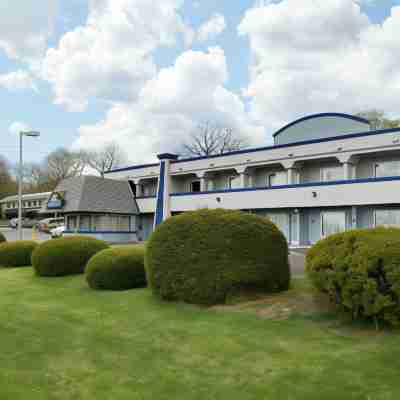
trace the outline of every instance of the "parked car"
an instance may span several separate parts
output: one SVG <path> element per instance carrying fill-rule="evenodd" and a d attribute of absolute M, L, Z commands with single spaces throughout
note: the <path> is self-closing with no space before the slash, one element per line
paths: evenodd
<path fill-rule="evenodd" d="M 40 231 L 46 233 L 51 233 L 49 232 L 53 229 L 64 225 L 64 218 L 60 217 L 62 218 L 48 218 L 40 221 L 38 225 L 39 232 Z"/>
<path fill-rule="evenodd" d="M 51 237 L 53 238 L 57 238 L 62 237 L 66 228 L 65 225 L 61 225 L 61 226 L 55 228 L 50 231 Z"/>
<path fill-rule="evenodd" d="M 24 218 L 22 220 L 22 227 L 25 228 L 32 228 L 37 225 L 38 221 L 34 219 Z M 9 221 L 9 226 L 12 228 L 16 229 L 18 226 L 18 218 L 14 218 Z"/>

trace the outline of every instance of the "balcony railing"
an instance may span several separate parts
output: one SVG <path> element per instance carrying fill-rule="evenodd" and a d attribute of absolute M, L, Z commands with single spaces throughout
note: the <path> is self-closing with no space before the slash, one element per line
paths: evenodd
<path fill-rule="evenodd" d="M 243 192 L 260 191 L 271 190 L 277 190 L 298 188 L 315 187 L 323 186 L 344 185 L 356 184 L 365 183 L 382 182 L 395 181 L 400 181 L 400 176 L 392 176 L 388 177 L 366 178 L 361 178 L 346 180 L 340 180 L 321 182 L 311 182 L 295 184 L 276 185 L 272 186 L 258 187 L 253 187 L 237 188 L 227 189 L 209 190 L 201 192 L 176 192 L 171 194 L 171 196 L 188 196 L 210 194 L 226 193 Z"/>

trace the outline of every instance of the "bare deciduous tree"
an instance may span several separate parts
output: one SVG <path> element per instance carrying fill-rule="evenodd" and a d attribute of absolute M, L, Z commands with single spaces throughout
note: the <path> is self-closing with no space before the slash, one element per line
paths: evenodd
<path fill-rule="evenodd" d="M 17 189 L 17 184 L 11 173 L 11 169 L 6 159 L 1 156 L 0 157 L 0 199 L 9 195 L 15 194 Z"/>
<path fill-rule="evenodd" d="M 216 154 L 222 154 L 233 151 L 243 149 L 247 144 L 243 138 L 235 135 L 233 129 L 219 126 L 219 125 L 208 122 L 199 125 L 196 131 L 191 136 L 188 142 L 183 145 L 183 154 L 189 156 L 208 156 Z"/>
<path fill-rule="evenodd" d="M 55 186 L 62 180 L 67 178 L 84 175 L 83 174 L 87 164 L 86 154 L 83 152 L 73 152 L 63 148 L 60 148 L 49 154 L 45 160 L 45 164 L 48 176 L 50 182 Z"/>
<path fill-rule="evenodd" d="M 87 164 L 92 168 L 98 172 L 103 178 L 106 171 L 110 171 L 115 168 L 122 165 L 126 160 L 126 155 L 124 151 L 116 142 L 111 142 L 106 144 L 101 148 L 99 150 L 87 152 L 86 154 L 87 160 Z"/>

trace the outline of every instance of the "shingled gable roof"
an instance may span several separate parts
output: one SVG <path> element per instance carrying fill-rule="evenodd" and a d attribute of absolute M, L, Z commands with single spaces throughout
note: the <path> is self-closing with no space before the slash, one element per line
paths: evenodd
<path fill-rule="evenodd" d="M 73 212 L 93 212 L 127 214 L 138 214 L 139 210 L 135 199 L 132 193 L 128 182 L 102 178 L 93 176 L 84 176 L 66 179 L 59 183 L 54 192 L 59 192 L 64 193 L 65 205 L 60 211 L 64 213 Z"/>

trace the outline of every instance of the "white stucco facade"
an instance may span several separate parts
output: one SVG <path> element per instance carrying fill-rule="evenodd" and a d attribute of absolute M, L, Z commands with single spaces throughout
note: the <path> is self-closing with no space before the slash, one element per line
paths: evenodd
<path fill-rule="evenodd" d="M 292 245 L 308 245 L 329 234 L 338 231 L 360 227 L 370 227 L 380 224 L 387 225 L 400 223 L 400 129 L 370 131 L 368 122 L 360 118 L 341 114 L 323 114 L 299 119 L 276 133 L 274 146 L 246 150 L 215 156 L 179 160 L 169 155 L 163 170 L 163 182 L 159 178 L 161 166 L 165 161 L 161 158 L 159 163 L 131 167 L 109 172 L 107 178 L 131 181 L 136 189 L 136 200 L 142 219 L 139 237 L 144 240 L 152 230 L 148 225 L 157 222 L 154 217 L 161 206 L 164 219 L 171 214 L 202 208 L 222 208 L 243 210 L 266 216 L 275 222 L 283 231 Z"/>

